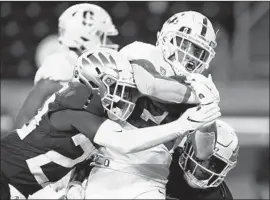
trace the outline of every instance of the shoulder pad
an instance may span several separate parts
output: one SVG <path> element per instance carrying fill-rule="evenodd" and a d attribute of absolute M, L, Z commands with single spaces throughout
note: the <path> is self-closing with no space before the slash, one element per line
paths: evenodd
<path fill-rule="evenodd" d="M 69 81 L 72 79 L 75 63 L 74 63 L 63 54 L 65 53 L 54 53 L 46 58 L 36 73 L 34 82 L 35 84 L 42 79 L 49 79 L 55 81 L 59 81 L 64 82 Z"/>
<path fill-rule="evenodd" d="M 163 59 L 163 55 L 161 50 L 155 46 L 151 44 L 136 41 L 124 47 L 120 50 L 120 53 L 124 54 L 130 61 L 132 61 L 140 59 L 142 60 L 146 60 L 153 65 L 156 71 L 160 74 L 166 76 L 174 75 L 174 73 L 169 63 L 168 63 Z"/>
<path fill-rule="evenodd" d="M 142 59 L 150 59 L 150 58 L 154 51 L 156 51 L 156 47 L 153 45 L 147 43 L 136 41 L 132 43 L 127 45 L 120 50 L 120 53 L 124 54 L 129 60 Z"/>

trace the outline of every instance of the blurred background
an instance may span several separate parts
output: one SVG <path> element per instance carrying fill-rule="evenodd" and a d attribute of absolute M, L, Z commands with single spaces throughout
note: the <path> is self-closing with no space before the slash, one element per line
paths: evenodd
<path fill-rule="evenodd" d="M 240 138 L 240 153 L 238 165 L 228 176 L 227 181 L 235 199 L 269 199 L 269 2 L 188 2 L 111 2 L 90 2 L 101 6 L 108 11 L 121 34 L 113 39 L 122 47 L 136 40 L 155 44 L 157 32 L 166 20 L 175 13 L 188 10 L 198 11 L 207 16 L 213 23 L 215 30 L 219 30 L 217 37 L 218 46 L 216 50 L 216 56 L 212 63 L 210 70 L 221 96 L 221 107 L 223 114 L 222 118 L 235 128 Z M 13 127 L 14 118 L 32 86 L 35 73 L 43 59 L 48 55 L 57 50 L 59 46 L 57 39 L 58 18 L 65 9 L 78 2 L 65 2 L 1 2 L 1 124 L 1 135 L 7 134 Z"/>

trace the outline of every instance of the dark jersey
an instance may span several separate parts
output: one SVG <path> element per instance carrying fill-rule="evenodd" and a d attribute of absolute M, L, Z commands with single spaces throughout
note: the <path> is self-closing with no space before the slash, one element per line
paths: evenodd
<path fill-rule="evenodd" d="M 70 83 L 68 86 L 63 88 L 48 99 L 35 117 L 21 129 L 17 129 L 1 140 L 1 174 L 3 174 L 10 184 L 14 185 L 20 192 L 26 196 L 35 192 L 48 183 L 57 181 L 67 174 L 74 166 L 83 161 L 90 156 L 92 152 L 95 148 L 90 141 L 93 139 L 96 131 L 105 119 L 105 115 L 104 110 L 101 104 L 99 96 L 92 94 L 90 90 L 82 84 L 78 83 Z"/>
<path fill-rule="evenodd" d="M 133 112 L 127 121 L 134 126 L 138 128 L 143 128 L 148 127 L 165 124 L 174 121 L 180 117 L 187 109 L 196 106 L 193 104 L 169 104 L 161 103 L 157 101 L 153 100 L 148 97 L 140 97 L 137 101 Z M 171 141 L 164 144 L 168 149 L 169 150 L 171 150 L 175 143 L 175 141 Z"/>
<path fill-rule="evenodd" d="M 178 148 L 173 155 L 173 161 L 171 164 L 170 169 L 170 173 L 168 179 L 169 180 L 166 186 L 166 190 L 168 198 L 169 199 L 190 200 L 233 200 L 233 197 L 228 187 L 225 182 L 221 183 L 218 187 L 205 189 L 196 189 L 189 186 L 184 178 L 183 174 L 184 174 L 178 163 L 179 157 L 181 153 L 181 148 Z"/>

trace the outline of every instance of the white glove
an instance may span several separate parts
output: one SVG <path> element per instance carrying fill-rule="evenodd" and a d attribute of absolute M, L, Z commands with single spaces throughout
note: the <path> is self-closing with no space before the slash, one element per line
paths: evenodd
<path fill-rule="evenodd" d="M 70 184 L 67 190 L 66 195 L 66 199 L 84 199 L 85 195 L 85 191 L 82 185 L 74 183 Z"/>
<path fill-rule="evenodd" d="M 180 118 L 175 121 L 175 122 L 179 128 L 184 130 L 188 133 L 192 133 L 202 127 L 208 126 L 209 125 L 215 122 L 216 119 L 221 116 L 220 109 L 217 103 L 210 103 L 212 104 L 198 106 L 196 107 L 190 108 L 185 112 L 183 114 Z"/>
<path fill-rule="evenodd" d="M 214 102 L 218 103 L 220 102 L 220 98 L 219 93 L 215 85 L 212 80 L 212 76 L 210 75 L 209 74 L 208 78 L 200 74 L 194 73 L 195 74 L 190 74 L 187 78 L 186 83 L 190 84 L 191 87 L 194 91 L 199 101 L 202 105 L 205 105 Z"/>

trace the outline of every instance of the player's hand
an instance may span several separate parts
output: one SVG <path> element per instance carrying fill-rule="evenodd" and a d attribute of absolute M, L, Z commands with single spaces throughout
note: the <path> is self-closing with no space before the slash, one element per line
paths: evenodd
<path fill-rule="evenodd" d="M 179 128 L 183 128 L 187 133 L 191 133 L 200 128 L 212 124 L 217 118 L 221 116 L 220 109 L 217 103 L 210 103 L 212 104 L 205 105 L 201 105 L 196 107 L 190 108 L 177 120 L 176 121 L 177 125 Z"/>
<path fill-rule="evenodd" d="M 200 74 L 189 74 L 191 75 L 187 76 L 187 80 L 186 83 L 188 83 L 195 93 L 199 101 L 202 105 L 206 105 L 214 102 L 219 103 L 220 101 L 219 91 L 217 89 L 213 81 L 212 80 L 212 76 L 210 75 L 209 74 L 208 78 Z"/>
<path fill-rule="evenodd" d="M 72 184 L 72 185 L 68 187 L 68 189 L 66 193 L 66 199 L 84 199 L 85 194 L 84 189 L 81 185 L 77 184 Z"/>

